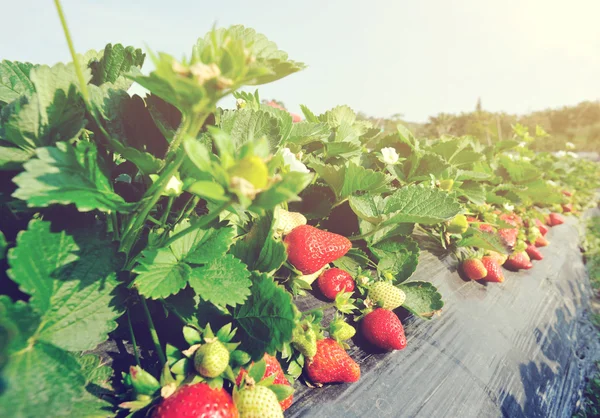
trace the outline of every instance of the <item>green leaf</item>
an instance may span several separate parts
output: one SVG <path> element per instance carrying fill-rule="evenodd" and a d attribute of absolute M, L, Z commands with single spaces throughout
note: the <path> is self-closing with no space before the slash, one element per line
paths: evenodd
<path fill-rule="evenodd" d="M 349 162 L 341 166 L 337 166 L 325 164 L 313 159 L 309 164 L 317 173 L 330 187 L 334 192 L 340 201 L 359 191 L 364 191 L 375 194 L 387 191 L 392 178 L 381 172 L 377 172 L 360 166 L 353 162 Z"/>
<path fill-rule="evenodd" d="M 390 217 L 383 223 L 386 225 L 397 223 L 419 223 L 429 225 L 438 223 L 449 220 L 461 211 L 461 205 L 447 193 L 438 189 L 433 189 L 415 185 L 409 185 L 398 190 L 385 199 L 384 212 Z"/>
<path fill-rule="evenodd" d="M 201 298 L 216 305 L 223 306 L 232 306 L 242 304 L 250 293 L 250 287 L 252 283 L 248 278 L 250 274 L 245 265 L 232 255 L 227 255 L 224 257 L 218 258 L 201 267 L 193 268 L 189 282 L 190 285 Z"/>
<path fill-rule="evenodd" d="M 331 134 L 329 126 L 324 123 L 314 123 L 305 121 L 293 124 L 287 142 L 288 143 L 301 146 L 314 142 L 324 142 Z"/>
<path fill-rule="evenodd" d="M 217 49 L 224 49 L 229 52 L 226 56 L 229 60 L 233 60 L 232 55 L 234 45 L 240 48 L 234 52 L 245 50 L 254 59 L 250 60 L 245 56 L 239 57 L 252 63 L 248 64 L 248 71 L 243 77 L 242 83 L 246 85 L 256 85 L 265 84 L 280 79 L 305 68 L 305 64 L 288 60 L 288 54 L 278 49 L 276 44 L 263 35 L 250 28 L 238 24 L 227 29 L 218 29 L 206 35 L 204 39 L 199 39 L 193 50 L 193 58 L 202 58 L 202 62 L 207 63 L 212 62 L 210 55 Z M 225 66 L 221 65 L 221 70 L 226 70 Z"/>
<path fill-rule="evenodd" d="M 8 103 L 18 98 L 23 95 L 30 95 L 34 93 L 35 89 L 30 79 L 30 72 L 35 66 L 30 63 L 26 63 L 15 61 L 2 60 L 0 63 L 0 102 Z"/>
<path fill-rule="evenodd" d="M 42 315 L 44 319 L 37 332 L 37 338 L 69 351 L 79 351 L 92 349 L 107 338 L 107 334 L 116 328 L 116 320 L 122 313 L 121 301 L 116 292 L 117 285 L 116 272 L 121 264 L 113 245 L 91 230 L 78 231 L 79 239 L 75 240 L 64 232 L 54 233 L 50 232 L 50 222 L 35 220 L 30 222 L 28 230 L 19 234 L 16 247 L 9 252 L 9 261 L 10 269 L 8 273 L 12 280 L 19 284 L 21 289 L 32 296 L 31 305 Z"/>
<path fill-rule="evenodd" d="M 254 270 L 269 273 L 278 269 L 287 260 L 287 255 L 284 243 L 273 238 L 274 216 L 272 211 L 269 211 L 254 223 L 249 233 L 235 243 L 231 249 L 232 254 L 241 260 L 247 265 L 249 270 Z"/>
<path fill-rule="evenodd" d="M 0 170 L 17 170 L 27 161 L 35 154 L 33 150 L 23 150 L 19 148 L 15 147 L 4 147 L 0 146 Z"/>
<path fill-rule="evenodd" d="M 279 126 L 279 119 L 266 111 L 257 111 L 247 108 L 235 111 L 225 111 L 222 116 L 221 125 L 221 129 L 230 135 L 234 147 L 238 149 L 243 145 L 249 142 L 254 142 L 264 137 L 268 141 L 270 152 L 275 153 L 277 150 L 282 138 Z"/>
<path fill-rule="evenodd" d="M 217 228 L 197 229 L 177 240 L 170 246 L 172 252 L 177 259 L 185 261 L 189 263 L 200 264 L 211 262 L 224 256 L 233 242 L 234 236 L 234 230 L 230 227 L 221 227 Z M 175 226 L 171 236 L 186 229 L 191 226 L 189 220 L 186 219 Z"/>
<path fill-rule="evenodd" d="M 282 349 L 284 343 L 291 341 L 295 320 L 294 306 L 291 295 L 278 285 L 270 278 L 264 274 L 253 273 L 251 294 L 245 303 L 234 308 L 232 315 L 234 319 L 234 326 L 238 328 L 237 336 L 241 341 L 245 351 L 249 353 L 255 361 L 263 357 L 264 353 Z"/>
<path fill-rule="evenodd" d="M 138 274 L 133 283 L 141 295 L 153 299 L 160 299 L 176 293 L 185 287 L 192 273 L 192 268 L 187 264 L 176 257 L 170 248 L 161 248 L 157 250 L 146 250 L 142 252 L 142 257 L 133 272 Z"/>
<path fill-rule="evenodd" d="M 110 381 L 113 375 L 113 371 L 111 367 L 103 364 L 101 358 L 93 354 L 84 354 L 77 359 L 82 368 L 82 372 L 87 382 L 87 390 L 94 395 L 98 396 L 106 393 L 112 391 L 112 387 Z"/>
<path fill-rule="evenodd" d="M 515 193 L 522 198 L 530 199 L 532 203 L 542 205 L 549 205 L 562 203 L 563 199 L 558 189 L 552 186 L 542 179 L 540 179 L 535 181 L 522 184 L 527 188 L 523 191 L 515 190 Z"/>
<path fill-rule="evenodd" d="M 418 244 L 411 237 L 395 237 L 377 243 L 369 247 L 371 251 L 378 259 L 378 270 L 384 272 L 391 272 L 394 276 L 394 283 L 401 283 L 407 280 L 414 272 L 418 264 L 419 252 Z"/>
<path fill-rule="evenodd" d="M 429 282 L 421 281 L 412 281 L 401 284 L 397 286 L 406 293 L 406 299 L 402 306 L 412 313 L 424 319 L 430 319 L 437 313 L 439 313 L 444 305 L 441 294 L 437 290 L 435 286 Z"/>
<path fill-rule="evenodd" d="M 349 196 L 349 205 L 359 218 L 374 224 L 381 222 L 386 218 L 382 211 L 384 202 L 383 198 L 379 195 L 372 195 L 364 194 L 366 195 L 354 196 Z"/>
<path fill-rule="evenodd" d="M 328 111 L 323 115 L 319 117 L 323 122 L 327 122 L 330 127 L 334 129 L 338 128 L 344 124 L 351 126 L 356 120 L 356 115 L 354 111 L 349 107 L 345 105 L 341 105 L 343 106 L 338 106 Z"/>
<path fill-rule="evenodd" d="M 460 247 L 475 247 L 498 252 L 502 254 L 508 254 L 507 250 L 499 236 L 495 233 L 482 231 L 477 228 L 470 227 L 463 235 L 463 238 L 455 244 Z"/>
<path fill-rule="evenodd" d="M 484 205 L 486 202 L 486 191 L 483 185 L 476 182 L 469 181 L 462 184 L 457 190 L 458 195 L 464 196 L 471 202 L 477 205 Z"/>
<path fill-rule="evenodd" d="M 132 205 L 125 202 L 122 197 L 114 192 L 110 181 L 99 165 L 96 146 L 92 143 L 81 141 L 74 147 L 66 143 L 57 143 L 55 147 L 40 148 L 36 150 L 37 159 L 33 159 L 24 164 L 25 171 L 16 176 L 13 180 L 19 187 L 13 194 L 14 197 L 27 201 L 29 207 L 45 207 L 56 203 L 65 205 L 70 204 L 75 204 L 79 211 L 88 211 L 96 209 L 105 212 L 119 211 L 124 212 L 131 210 Z"/>
<path fill-rule="evenodd" d="M 4 260 L 5 257 L 5 253 L 8 246 L 4 233 L 1 230 L 0 232 L 0 260 Z"/>
<path fill-rule="evenodd" d="M 50 299 L 53 293 L 53 285 L 52 274 L 56 271 L 78 259 L 77 252 L 79 248 L 72 237 L 64 232 L 56 233 L 50 233 L 50 222 L 34 220 L 29 223 L 27 231 L 21 231 L 17 237 L 17 245 L 8 252 L 8 260 L 10 267 L 6 274 L 18 285 L 20 290 L 32 296 L 31 305 L 41 312 L 46 312 L 50 306 Z"/>
<path fill-rule="evenodd" d="M 369 257 L 361 250 L 357 248 L 351 248 L 346 255 L 339 258 L 332 263 L 337 267 L 348 272 L 353 276 L 358 275 L 360 270 L 365 271 L 368 267 L 367 261 Z"/>
<path fill-rule="evenodd" d="M 22 302 L 12 303 L 8 297 L 0 295 L 0 324 L 8 324 L 14 334 L 9 350 L 10 357 L 2 372 L 4 390 L 0 398 L 0 416 L 20 418 L 32 418 L 41 416 L 56 417 L 60 416 L 103 417 L 111 416 L 110 405 L 86 392 L 86 380 L 80 364 L 73 355 L 51 344 L 37 340 L 36 331 L 43 319 L 36 315 L 29 306 Z M 33 387 L 36 395 L 31 397 Z"/>
<path fill-rule="evenodd" d="M 509 179 L 516 183 L 523 183 L 538 179 L 542 174 L 534 165 L 529 162 L 522 160 L 514 160 L 505 155 L 501 155 L 499 158 L 499 164 L 507 171 Z"/>
<path fill-rule="evenodd" d="M 91 69 L 92 75 L 91 83 L 98 86 L 106 82 L 113 83 L 120 89 L 126 90 L 131 86 L 132 82 L 122 76 L 130 71 L 134 67 L 141 69 L 145 56 L 141 49 L 137 49 L 131 46 L 125 47 L 120 44 L 111 45 L 109 42 L 101 53 L 101 57 L 92 60 L 86 65 Z"/>
<path fill-rule="evenodd" d="M 266 191 L 259 193 L 248 209 L 259 214 L 265 211 L 274 209 L 277 205 L 281 203 L 301 200 L 298 196 L 301 191 L 310 184 L 314 175 L 311 173 L 304 173 L 294 171 L 283 174 L 282 179 L 271 185 Z"/>

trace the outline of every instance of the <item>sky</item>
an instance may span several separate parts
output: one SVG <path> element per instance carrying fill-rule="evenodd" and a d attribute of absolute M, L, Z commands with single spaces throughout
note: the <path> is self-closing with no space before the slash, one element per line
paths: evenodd
<path fill-rule="evenodd" d="M 222 26 L 241 24 L 254 28 L 271 39 L 294 60 L 306 63 L 309 68 L 272 84 L 259 87 L 261 98 L 282 100 L 291 111 L 298 112 L 302 103 L 318 114 L 341 103 L 372 116 L 384 117 L 402 113 L 404 120 L 422 122 L 439 112 L 456 113 L 473 110 L 480 96 L 484 110 L 520 113 L 600 99 L 600 0 L 309 0 L 294 2 L 259 0 L 166 0 L 63 0 L 62 4 L 78 52 L 102 48 L 110 42 L 167 52 L 177 57 L 189 56 L 193 44 L 216 24 Z M 71 61 L 53 2 L 49 0 L 0 0 L 3 36 L 0 42 L 0 58 L 46 64 Z M 143 71 L 150 72 L 152 66 L 148 58 Z"/>

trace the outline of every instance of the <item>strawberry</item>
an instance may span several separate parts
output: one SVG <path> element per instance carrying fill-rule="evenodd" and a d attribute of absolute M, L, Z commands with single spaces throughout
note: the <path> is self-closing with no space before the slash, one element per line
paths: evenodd
<path fill-rule="evenodd" d="M 277 212 L 277 221 L 275 225 L 275 231 L 278 236 L 284 236 L 288 234 L 295 228 L 301 225 L 305 225 L 307 221 L 306 217 L 300 213 L 296 212 L 290 212 L 280 208 Z"/>
<path fill-rule="evenodd" d="M 501 268 L 497 261 L 494 257 L 490 256 L 484 256 L 481 260 L 483 264 L 487 271 L 487 276 L 482 279 L 483 281 L 494 282 L 504 282 L 504 276 Z"/>
<path fill-rule="evenodd" d="M 154 411 L 152 418 L 173 418 L 196 417 L 233 418 L 239 418 L 238 410 L 235 405 L 231 396 L 223 388 L 219 389 L 211 389 L 208 384 L 204 383 L 196 383 L 198 384 L 181 386 L 175 393 L 162 401 Z"/>
<path fill-rule="evenodd" d="M 330 300 L 334 300 L 339 292 L 353 292 L 355 288 L 355 283 L 350 274 L 342 269 L 336 268 L 332 268 L 324 271 L 319 277 L 317 281 L 318 286 L 324 296 Z"/>
<path fill-rule="evenodd" d="M 447 225 L 447 231 L 452 234 L 461 234 L 467 231 L 468 225 L 467 219 L 465 215 L 459 214 L 454 217 Z"/>
<path fill-rule="evenodd" d="M 401 306 L 404 302 L 406 298 L 406 293 L 388 281 L 380 281 L 374 283 L 369 289 L 368 296 L 374 303 L 385 309 L 393 310 Z"/>
<path fill-rule="evenodd" d="M 568 197 L 571 197 L 572 195 L 572 193 L 571 192 L 567 190 L 563 190 L 562 193 L 564 195 Z"/>
<path fill-rule="evenodd" d="M 529 244 L 527 247 L 526 251 L 531 260 L 542 260 L 543 256 L 539 249 L 534 245 Z"/>
<path fill-rule="evenodd" d="M 280 364 L 276 357 L 270 355 L 265 352 L 263 359 L 265 360 L 266 366 L 265 372 L 261 380 L 269 377 L 275 374 L 275 378 L 272 384 L 279 385 L 284 385 L 291 386 L 289 382 L 285 376 Z M 279 402 L 282 410 L 284 411 L 290 407 L 293 401 L 293 395 L 292 395 Z M 242 379 L 247 372 L 243 367 L 239 373 L 236 379 L 236 385 L 239 386 L 241 385 Z"/>
<path fill-rule="evenodd" d="M 245 386 L 243 389 L 234 391 L 234 401 L 239 413 L 239 418 L 284 418 L 283 412 L 276 395 L 274 391 L 265 386 L 251 384 Z"/>
<path fill-rule="evenodd" d="M 293 113 L 289 112 L 292 118 L 292 122 L 295 123 L 301 122 L 302 121 L 302 117 L 300 115 Z"/>
<path fill-rule="evenodd" d="M 218 376 L 225 371 L 229 363 L 230 357 L 229 350 L 219 341 L 215 339 L 202 345 L 195 351 L 194 358 L 194 366 L 199 374 L 205 377 L 213 378 Z"/>
<path fill-rule="evenodd" d="M 573 209 L 572 204 L 568 203 L 569 204 L 563 204 L 562 207 L 564 213 L 568 213 L 573 211 Z"/>
<path fill-rule="evenodd" d="M 535 223 L 538 228 L 543 236 L 545 236 L 549 230 L 547 226 L 538 219 L 535 219 Z"/>
<path fill-rule="evenodd" d="M 289 233 L 284 240 L 286 246 L 289 261 L 299 270 L 304 274 L 310 274 L 319 270 L 327 264 L 343 256 L 349 251 L 352 246 L 351 242 L 346 238 L 340 235 L 324 231 L 309 225 L 300 225 Z"/>
<path fill-rule="evenodd" d="M 356 333 L 356 329 L 351 325 L 344 321 L 344 319 L 340 317 L 330 323 L 329 328 L 329 333 L 330 337 L 334 339 L 339 343 L 352 338 Z"/>
<path fill-rule="evenodd" d="M 471 216 L 467 216 L 467 218 L 466 218 L 468 222 L 478 222 L 478 219 L 475 217 Z"/>
<path fill-rule="evenodd" d="M 452 179 L 444 179 L 439 181 L 439 188 L 446 191 L 450 191 L 452 188 L 454 184 L 454 180 Z"/>
<path fill-rule="evenodd" d="M 548 222 L 547 222 L 549 226 L 553 227 L 564 223 L 564 219 L 563 218 L 560 214 L 556 213 L 551 213 L 548 217 Z"/>
<path fill-rule="evenodd" d="M 533 244 L 537 247 L 544 247 L 549 245 L 549 241 L 543 236 L 539 236 L 538 238 L 537 236 L 535 243 Z"/>
<path fill-rule="evenodd" d="M 509 224 L 516 227 L 518 226 L 522 226 L 522 221 L 521 217 L 513 213 L 509 213 L 511 214 L 501 214 L 499 217 L 500 219 Z"/>
<path fill-rule="evenodd" d="M 317 341 L 317 353 L 313 358 L 306 361 L 305 366 L 305 371 L 309 379 L 315 384 L 336 383 L 350 383 L 358 381 L 360 377 L 360 367 L 347 353 L 342 346 L 332 339 L 328 338 Z"/>
<path fill-rule="evenodd" d="M 508 257 L 506 254 L 503 254 L 495 251 L 489 250 L 486 253 L 486 255 L 492 258 L 500 265 L 504 264 L 504 263 Z"/>
<path fill-rule="evenodd" d="M 388 351 L 405 349 L 407 342 L 402 324 L 400 320 L 394 312 L 382 308 L 378 308 L 369 313 L 362 319 L 361 328 L 363 336 L 371 343 L 380 348 Z"/>
<path fill-rule="evenodd" d="M 461 266 L 464 273 L 470 280 L 479 280 L 487 276 L 487 271 L 481 260 L 476 258 L 472 258 L 466 260 L 462 262 Z"/>
<path fill-rule="evenodd" d="M 479 229 L 484 232 L 488 232 L 492 233 L 494 232 L 494 228 L 490 225 L 485 223 L 483 223 L 479 225 Z"/>
<path fill-rule="evenodd" d="M 533 266 L 530 260 L 529 256 L 526 251 L 517 252 L 510 255 L 504 265 L 507 268 L 516 271 L 520 269 L 529 269 Z"/>
<path fill-rule="evenodd" d="M 518 233 L 518 229 L 516 228 L 505 228 L 503 229 L 499 229 L 498 232 L 503 242 L 508 246 L 512 248 L 516 245 L 516 242 Z"/>
<path fill-rule="evenodd" d="M 294 329 L 292 333 L 292 345 L 299 351 L 307 358 L 311 358 L 314 357 L 317 351 L 317 334 L 311 325 L 306 323 L 302 323 L 297 325 Z"/>

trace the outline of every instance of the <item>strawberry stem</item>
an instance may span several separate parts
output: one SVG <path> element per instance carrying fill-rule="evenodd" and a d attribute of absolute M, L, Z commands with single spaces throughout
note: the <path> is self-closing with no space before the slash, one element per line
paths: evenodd
<path fill-rule="evenodd" d="M 140 360 L 135 335 L 133 329 L 130 312 L 128 308 L 127 310 L 127 315 L 128 325 L 132 346 L 133 344 L 133 351 L 136 363 L 139 367 L 140 363 Z"/>
<path fill-rule="evenodd" d="M 140 300 L 147 320 L 149 331 L 155 347 L 157 354 L 162 365 L 166 364 L 166 357 L 162 348 L 160 342 L 157 332 L 145 299 L 140 296 Z"/>

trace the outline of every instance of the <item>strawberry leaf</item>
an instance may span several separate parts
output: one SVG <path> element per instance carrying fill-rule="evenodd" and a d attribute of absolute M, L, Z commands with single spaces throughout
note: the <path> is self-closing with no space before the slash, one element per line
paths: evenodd
<path fill-rule="evenodd" d="M 234 326 L 238 328 L 237 336 L 241 341 L 245 351 L 249 353 L 254 360 L 258 360 L 267 352 L 271 353 L 282 348 L 285 343 L 290 341 L 295 322 L 294 306 L 292 300 L 291 295 L 278 285 L 266 275 L 253 272 L 251 294 L 243 305 L 238 306 L 231 312 L 234 319 Z"/>
<path fill-rule="evenodd" d="M 56 203 L 65 205 L 74 203 L 81 212 L 97 209 L 104 212 L 128 212 L 133 206 L 125 202 L 122 197 L 114 192 L 110 181 L 99 165 L 96 146 L 92 143 L 81 141 L 75 147 L 65 142 L 56 143 L 56 147 L 37 148 L 36 153 L 38 158 L 31 160 L 24 164 L 25 171 L 16 176 L 13 180 L 19 187 L 12 196 L 27 201 L 29 206 L 40 207 L 45 207 Z"/>
<path fill-rule="evenodd" d="M 34 86 L 30 79 L 30 73 L 32 69 L 36 67 L 32 63 L 3 60 L 0 63 L 0 102 L 9 103 L 23 95 L 32 95 L 35 91 Z"/>
<path fill-rule="evenodd" d="M 377 267 L 380 272 L 389 272 L 394 275 L 394 283 L 398 284 L 407 280 L 414 272 L 418 264 L 419 252 L 418 244 L 411 237 L 394 237 L 377 243 L 369 247 L 371 251 L 378 259 L 378 263 Z"/>
<path fill-rule="evenodd" d="M 173 243 L 170 247 L 176 258 L 194 264 L 202 264 L 210 262 L 224 256 L 233 242 L 234 232 L 231 227 L 216 228 L 198 229 L 184 236 Z M 186 229 L 190 226 L 189 220 L 185 220 L 176 225 L 171 235 Z"/>
<path fill-rule="evenodd" d="M 444 191 L 413 185 L 401 188 L 385 199 L 384 212 L 390 217 L 382 223 L 386 225 L 397 223 L 418 223 L 429 225 L 440 223 L 449 220 L 461 211 L 461 206 L 454 198 Z"/>
<path fill-rule="evenodd" d="M 413 281 L 400 284 L 398 287 L 406 293 L 406 299 L 402 306 L 412 313 L 424 319 L 430 319 L 441 310 L 444 305 L 441 294 L 437 290 L 435 286 L 429 282 L 421 281 Z"/>
<path fill-rule="evenodd" d="M 464 233 L 462 239 L 455 244 L 459 247 L 475 247 L 498 252 L 502 254 L 508 254 L 507 249 L 498 235 L 494 233 L 482 231 L 477 228 L 469 227 L 469 229 Z"/>
<path fill-rule="evenodd" d="M 273 212 L 269 211 L 255 222 L 249 233 L 235 243 L 230 250 L 233 254 L 247 265 L 249 270 L 254 270 L 268 273 L 277 270 L 284 263 L 287 258 L 286 250 L 284 244 L 279 240 L 273 239 L 273 230 L 275 223 Z"/>
<path fill-rule="evenodd" d="M 357 248 L 351 248 L 345 255 L 332 262 L 336 267 L 349 272 L 353 277 L 359 274 L 360 270 L 364 270 L 368 268 L 368 256 L 361 250 Z"/>
<path fill-rule="evenodd" d="M 8 360 L 2 371 L 4 388 L 0 401 L 0 416 L 22 417 L 55 416 L 105 417 L 111 415 L 110 405 L 86 391 L 87 380 L 81 365 L 75 356 L 49 343 L 39 340 L 37 332 L 45 317 L 40 317 L 26 304 L 22 302 L 12 303 L 8 297 L 0 295 L 0 329 L 4 328 L 10 330 L 11 337 L 8 343 Z M 35 388 L 36 396 L 31 396 L 31 388 Z"/>
<path fill-rule="evenodd" d="M 51 234 L 49 222 L 35 220 L 30 223 L 28 230 L 20 234 L 17 240 L 17 246 L 9 253 L 10 277 L 32 296 L 31 305 L 45 318 L 37 332 L 37 338 L 61 348 L 72 351 L 90 350 L 106 339 L 108 333 L 116 328 L 116 320 L 122 313 L 121 301 L 116 294 L 117 285 L 116 274 L 120 261 L 113 246 L 92 230 L 79 231 L 75 239 L 63 232 Z"/>
<path fill-rule="evenodd" d="M 233 306 L 243 303 L 246 298 L 250 293 L 250 287 L 252 283 L 248 278 L 250 274 L 245 265 L 232 255 L 227 255 L 223 257 L 215 259 L 201 267 L 193 268 L 189 281 L 190 285 L 201 298 L 216 305 L 225 307 L 226 305 Z"/>
<path fill-rule="evenodd" d="M 155 299 L 163 298 L 176 293 L 185 287 L 192 273 L 192 268 L 186 263 L 181 261 L 175 256 L 170 248 L 161 248 L 157 250 L 144 250 L 138 265 L 132 271 L 138 274 L 133 283 L 138 290 L 140 294 L 148 298 Z"/>
<path fill-rule="evenodd" d="M 508 179 L 517 184 L 532 181 L 538 179 L 543 173 L 531 163 L 523 160 L 513 160 L 507 155 L 500 155 L 498 160 L 500 164 L 506 171 Z"/>
<path fill-rule="evenodd" d="M 282 179 L 274 184 L 268 189 L 257 196 L 249 208 L 249 210 L 260 214 L 273 209 L 279 204 L 284 202 L 301 200 L 297 195 L 310 183 L 313 178 L 313 174 L 292 171 L 284 174 Z"/>
<path fill-rule="evenodd" d="M 221 125 L 221 129 L 225 132 L 230 135 L 233 146 L 237 149 L 247 142 L 253 142 L 259 139 L 264 138 L 268 141 L 270 152 L 275 153 L 280 142 L 281 138 L 279 123 L 279 119 L 267 111 L 261 110 L 257 111 L 247 108 L 235 111 L 225 111 L 222 116 Z"/>
<path fill-rule="evenodd" d="M 122 76 L 133 68 L 141 68 L 145 59 L 145 55 L 141 49 L 137 49 L 131 46 L 125 47 L 120 44 L 113 45 L 109 43 L 95 58 L 89 61 L 87 65 L 91 69 L 92 75 L 91 83 L 99 86 L 104 83 L 113 83 L 118 89 L 127 90 L 131 86 L 132 82 Z"/>

